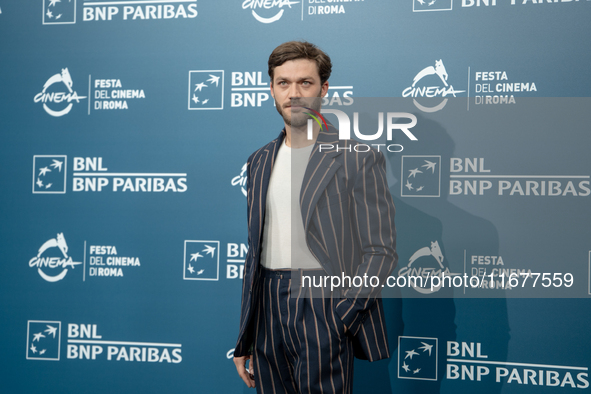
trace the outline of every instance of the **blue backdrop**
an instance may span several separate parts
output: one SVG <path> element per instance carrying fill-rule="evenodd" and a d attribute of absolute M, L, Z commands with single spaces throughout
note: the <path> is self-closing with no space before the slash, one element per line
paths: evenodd
<path fill-rule="evenodd" d="M 351 97 L 372 98 L 387 111 L 412 113 L 417 119 L 414 142 L 400 132 L 378 143 L 403 145 L 402 151 L 386 152 L 390 187 L 397 209 L 399 276 L 445 273 L 492 278 L 477 288 L 387 289 L 385 302 L 392 358 L 374 363 L 356 362 L 355 391 L 362 393 L 553 393 L 589 391 L 590 341 L 591 188 L 589 43 L 591 6 L 588 0 L 368 0 L 362 1 L 299 0 L 171 0 L 167 1 L 39 0 L 23 2 L 0 0 L 0 178 L 0 244 L 4 259 L 0 283 L 1 393 L 195 392 L 200 393 L 250 392 L 238 377 L 231 359 L 238 329 L 241 277 L 246 251 L 245 162 L 250 153 L 277 136 L 283 125 L 270 96 L 266 62 L 271 51 L 282 42 L 301 38 L 317 44 L 333 58 L 328 106 L 375 115 L 351 105 Z M 509 289 L 501 276 L 540 273 L 540 281 L 534 289 L 531 281 Z M 541 287 L 542 274 L 548 274 L 550 287 Z"/>

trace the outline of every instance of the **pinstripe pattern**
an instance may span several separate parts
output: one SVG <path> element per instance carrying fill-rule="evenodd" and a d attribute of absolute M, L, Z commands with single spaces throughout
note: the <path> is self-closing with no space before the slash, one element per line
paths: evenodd
<path fill-rule="evenodd" d="M 295 297 L 290 295 L 291 279 L 274 276 L 278 271 L 263 270 L 266 274 L 261 282 L 262 293 L 256 306 L 254 350 L 254 367 L 257 392 L 264 394 L 287 394 L 305 393 L 344 394 L 351 393 L 353 372 L 353 344 L 351 338 L 344 333 L 344 326 L 335 315 L 335 301 L 330 298 L 319 297 L 315 298 L 310 297 L 310 289 L 304 290 L 299 288 Z"/>
<path fill-rule="evenodd" d="M 353 149 L 357 143 L 351 140 L 339 141 L 336 129 L 329 124 L 329 130 L 319 134 L 306 170 L 300 196 L 302 215 L 308 245 L 312 253 L 329 275 L 376 276 L 383 280 L 391 273 L 397 262 L 395 247 L 394 205 L 387 186 L 384 156 L 377 151 L 357 152 Z M 259 263 L 260 259 L 267 190 L 272 167 L 278 150 L 283 140 L 283 131 L 278 138 L 256 152 L 248 160 L 247 200 L 248 204 L 249 249 L 245 264 L 239 337 L 234 355 L 239 356 L 248 355 L 256 331 L 253 315 L 255 300 L 260 300 L 259 294 L 261 279 Z M 345 325 L 352 338 L 356 357 L 373 361 L 389 357 L 389 353 L 382 302 L 378 297 L 380 288 L 352 288 L 346 290 L 334 308 L 331 319 L 338 319 L 337 323 Z M 331 151 L 319 150 L 320 144 L 331 144 L 340 148 Z M 310 340 L 313 335 L 308 331 L 305 338 L 293 337 L 290 341 Z"/>

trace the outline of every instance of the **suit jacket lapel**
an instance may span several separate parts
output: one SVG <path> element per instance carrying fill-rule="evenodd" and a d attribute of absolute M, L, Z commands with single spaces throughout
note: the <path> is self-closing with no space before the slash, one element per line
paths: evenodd
<path fill-rule="evenodd" d="M 336 151 L 339 142 L 338 137 L 338 131 L 329 123 L 329 130 L 320 132 L 314 147 L 306 169 L 300 194 L 300 200 L 302 216 L 305 231 L 307 231 L 310 220 L 319 199 L 334 174 L 341 165 L 341 164 L 334 159 L 343 152 Z M 325 147 L 320 151 L 320 144 L 329 144 L 333 146 L 332 148 Z"/>
<path fill-rule="evenodd" d="M 253 204 L 259 204 L 258 209 L 253 210 L 258 213 L 259 217 L 253 219 L 251 223 L 259 225 L 257 233 L 259 242 L 257 242 L 259 250 L 262 242 L 262 234 L 264 223 L 267 193 L 272 169 L 280 146 L 283 142 L 285 133 L 282 131 L 277 139 L 274 140 L 265 147 L 262 152 L 257 163 L 254 163 L 253 184 L 253 189 L 255 193 Z M 259 198 L 255 198 L 258 194 Z"/>

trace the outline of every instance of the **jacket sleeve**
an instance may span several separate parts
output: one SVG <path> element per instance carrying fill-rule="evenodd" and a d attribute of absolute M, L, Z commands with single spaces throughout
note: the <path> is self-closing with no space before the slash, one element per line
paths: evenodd
<path fill-rule="evenodd" d="M 361 260 L 354 274 L 362 279 L 366 276 L 363 285 L 359 287 L 353 286 L 344 293 L 344 298 L 336 305 L 336 312 L 352 334 L 356 335 L 380 293 L 388 275 L 392 272 L 396 265 L 398 257 L 396 252 L 395 207 L 387 185 L 385 165 L 385 160 L 382 153 L 372 150 L 364 158 L 359 164 L 353 186 L 353 205 L 350 209 L 353 228 L 361 249 Z M 371 285 L 370 279 L 375 276 L 379 279 L 379 284 L 375 287 Z"/>
<path fill-rule="evenodd" d="M 251 333 L 249 332 L 248 322 L 246 318 L 248 306 L 247 303 L 247 296 L 250 291 L 250 284 L 247 284 L 246 276 L 244 274 L 242 286 L 241 309 L 240 326 L 239 331 L 242 335 L 239 336 L 234 352 L 234 357 L 246 356 L 252 354 L 252 342 Z M 252 203 L 251 176 L 250 172 L 251 168 L 252 156 L 247 160 L 247 168 L 246 172 L 247 176 L 246 186 L 247 194 L 247 225 L 250 229 L 250 222 Z M 250 231 L 248 231 L 248 251 L 245 262 L 245 267 L 252 267 L 252 263 L 248 263 L 252 260 L 252 244 Z"/>

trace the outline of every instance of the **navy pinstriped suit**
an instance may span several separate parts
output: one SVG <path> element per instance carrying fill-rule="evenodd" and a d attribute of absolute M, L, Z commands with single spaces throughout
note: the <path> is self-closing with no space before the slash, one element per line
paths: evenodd
<path fill-rule="evenodd" d="M 352 140 L 338 141 L 338 131 L 329 123 L 329 131 L 321 130 L 309 160 L 304 177 L 300 195 L 301 210 L 308 247 L 328 275 L 377 276 L 383 281 L 393 270 L 397 261 L 395 246 L 394 205 L 388 189 L 385 170 L 385 160 L 382 154 L 373 149 L 368 152 L 357 152 L 351 147 L 358 143 Z M 260 263 L 267 191 L 272 168 L 279 148 L 285 135 L 283 130 L 279 137 L 251 155 L 247 163 L 247 174 L 248 236 L 249 248 L 245 263 L 239 336 L 234 355 L 238 357 L 250 354 L 253 341 L 256 335 L 255 316 L 263 282 Z M 346 291 L 340 299 L 336 300 L 328 318 L 337 326 L 344 324 L 351 339 L 355 357 L 374 361 L 390 357 L 382 301 L 376 297 L 381 288 L 352 288 Z M 331 144 L 338 149 L 319 149 L 320 144 Z"/>

